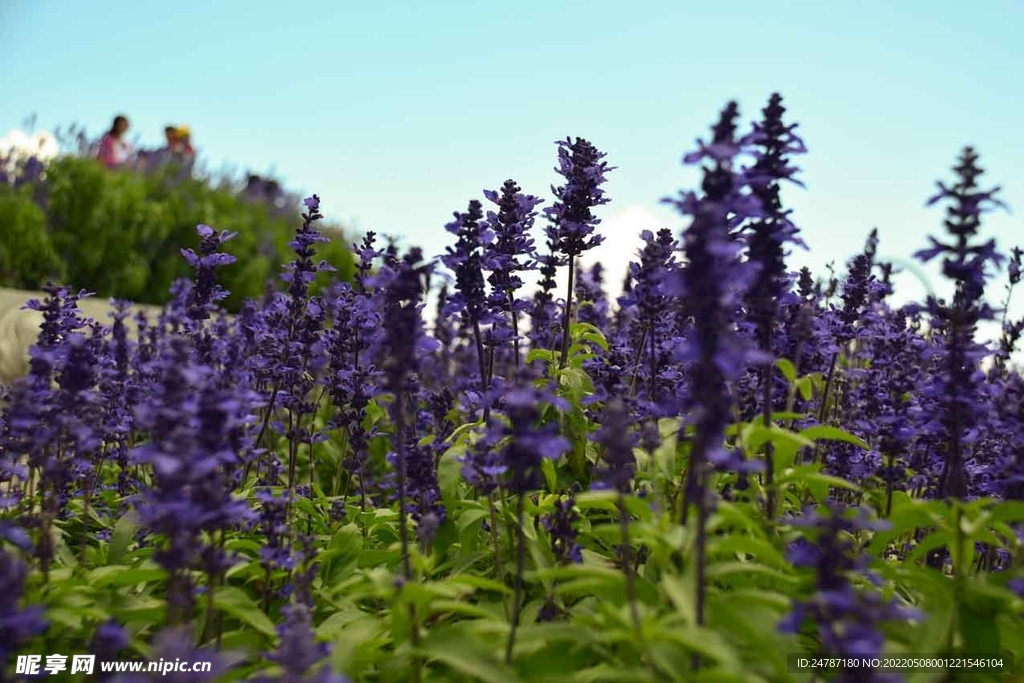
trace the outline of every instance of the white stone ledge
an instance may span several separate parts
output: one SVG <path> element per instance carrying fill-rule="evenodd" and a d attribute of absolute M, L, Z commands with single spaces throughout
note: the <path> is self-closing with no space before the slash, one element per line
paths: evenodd
<path fill-rule="evenodd" d="M 45 292 L 0 288 L 0 385 L 9 384 L 28 372 L 29 350 L 38 338 L 43 315 L 36 311 L 21 308 L 31 299 L 45 300 Z M 108 314 L 113 310 L 106 298 L 90 297 L 77 302 L 84 316 L 106 325 L 112 322 Z M 129 334 L 135 335 L 135 313 L 140 310 L 145 312 L 148 319 L 155 320 L 161 309 L 157 306 L 133 304 L 129 320 Z"/>

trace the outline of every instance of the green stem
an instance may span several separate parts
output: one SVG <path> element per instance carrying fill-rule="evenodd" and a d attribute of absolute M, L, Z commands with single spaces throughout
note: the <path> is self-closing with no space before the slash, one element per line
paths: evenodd
<path fill-rule="evenodd" d="M 575 257 L 571 254 L 568 259 L 568 288 L 563 319 L 562 342 L 562 347 L 559 368 L 564 368 L 567 362 L 570 344 L 570 326 L 573 294 L 575 279 Z"/>
<path fill-rule="evenodd" d="M 524 530 L 524 506 L 525 496 L 520 494 L 518 499 L 516 512 L 517 526 L 516 570 L 513 609 L 511 626 L 505 654 L 505 664 L 511 664 L 517 632 L 521 616 L 523 592 L 523 576 L 525 569 L 526 540 Z"/>
<path fill-rule="evenodd" d="M 495 564 L 496 580 L 503 585 L 505 581 L 505 575 L 500 544 L 500 540 L 494 492 L 491 492 L 488 497 L 489 521 L 490 535 L 495 554 Z M 509 617 L 509 611 L 507 601 L 503 599 L 503 605 L 506 613 L 506 617 Z"/>

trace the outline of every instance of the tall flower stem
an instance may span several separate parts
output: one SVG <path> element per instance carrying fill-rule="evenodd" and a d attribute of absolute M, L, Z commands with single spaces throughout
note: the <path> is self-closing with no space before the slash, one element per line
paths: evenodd
<path fill-rule="evenodd" d="M 510 632 L 506 647 L 505 658 L 505 663 L 511 665 L 517 632 L 521 617 L 523 594 L 523 575 L 525 571 L 526 541 L 524 529 L 524 512 L 525 496 L 521 494 L 518 498 L 516 510 L 516 536 L 517 540 L 516 547 L 516 566 L 513 607 Z"/>
<path fill-rule="evenodd" d="M 617 501 L 622 548 L 622 560 L 627 594 L 632 622 L 638 639 L 643 647 L 645 641 L 639 614 L 636 591 L 635 575 L 633 571 L 632 556 L 632 547 L 629 536 L 629 517 L 624 494 L 620 492 Z"/>
<path fill-rule="evenodd" d="M 491 403 L 487 398 L 490 383 L 487 368 L 487 357 L 484 346 L 479 321 L 478 319 L 473 319 L 473 325 L 474 339 L 477 352 L 478 366 L 478 371 L 480 375 L 480 384 L 481 393 L 484 398 L 483 415 L 483 420 L 485 424 L 490 417 Z"/>
<path fill-rule="evenodd" d="M 407 460 L 405 450 L 405 423 L 404 396 L 401 391 L 395 398 L 394 420 L 395 424 L 395 449 L 397 460 L 397 479 L 399 503 L 399 526 L 403 574 L 405 580 L 409 581 L 412 577 L 408 523 L 407 498 Z"/>
<path fill-rule="evenodd" d="M 698 627 L 703 627 L 706 623 L 705 609 L 706 601 L 706 569 L 707 539 L 707 526 L 709 515 L 708 505 L 705 497 L 707 492 L 702 490 L 702 495 L 697 504 L 697 526 L 695 564 L 695 622 Z M 695 654 L 693 664 L 695 670 L 700 668 L 700 656 Z"/>
<path fill-rule="evenodd" d="M 492 545 L 495 553 L 495 564 L 496 580 L 504 585 L 505 577 L 498 526 L 498 521 L 495 500 L 495 493 L 491 492 L 488 496 L 489 528 Z M 507 602 L 503 600 L 507 617 L 509 614 Z"/>
<path fill-rule="evenodd" d="M 645 325 L 642 330 L 641 337 L 635 353 L 635 356 L 630 365 L 631 369 L 630 386 L 630 396 L 635 395 L 636 387 L 636 381 L 640 371 L 643 361 L 643 355 L 644 351 L 647 347 L 647 340 L 649 332 L 649 326 Z"/>
<path fill-rule="evenodd" d="M 399 530 L 402 558 L 402 568 L 405 582 L 412 581 L 412 571 L 410 553 L 410 542 L 408 525 L 407 496 L 407 460 L 405 450 L 405 414 L 404 391 L 397 394 L 394 416 L 395 424 L 395 445 L 398 465 L 397 474 L 399 497 Z M 420 638 L 415 607 L 411 602 L 409 606 L 410 630 L 410 637 L 413 648 L 419 648 Z M 422 660 L 418 657 L 413 657 L 411 674 L 413 683 L 419 683 L 422 679 Z"/>
<path fill-rule="evenodd" d="M 649 401 L 656 401 L 657 377 L 657 356 L 656 329 L 653 320 L 649 327 L 650 331 L 649 336 L 649 344 L 650 356 L 649 360 L 650 366 L 649 370 L 650 374 L 649 381 Z"/>
<path fill-rule="evenodd" d="M 576 138 L 575 142 L 569 138 L 558 142 L 559 165 L 555 170 L 566 180 L 566 184 L 552 190 L 559 201 L 544 211 L 552 223 L 546 229 L 549 244 L 554 252 L 568 257 L 568 288 L 563 318 L 562 345 L 559 368 L 565 368 L 571 342 L 570 325 L 572 317 L 572 304 L 575 282 L 576 257 L 601 244 L 604 237 L 593 233 L 599 221 L 592 213 L 593 209 L 610 201 L 601 186 L 605 181 L 605 172 L 612 170 L 602 159 L 606 156 L 585 139 Z"/>
<path fill-rule="evenodd" d="M 774 483 L 774 449 L 772 441 L 768 440 L 764 446 L 765 464 L 766 515 L 770 524 L 774 521 L 776 513 L 776 493 Z M 774 366 L 766 363 L 761 372 L 762 396 L 762 412 L 765 429 L 771 429 L 773 411 L 772 398 L 773 390 L 772 383 Z M 767 348 L 764 344 L 765 338 L 770 339 L 771 332 L 770 327 L 761 331 L 762 343 L 762 348 Z"/>
<path fill-rule="evenodd" d="M 834 376 L 838 358 L 838 352 L 834 352 L 832 356 L 826 378 L 819 407 L 818 422 L 822 424 L 826 421 L 831 388 L 834 380 Z M 811 462 L 812 464 L 816 462 L 820 451 L 820 445 L 815 445 L 812 453 Z"/>
<path fill-rule="evenodd" d="M 513 292 L 509 290 L 508 295 L 509 311 L 513 336 L 514 366 L 517 372 L 521 364 L 521 356 L 519 335 L 518 322 L 518 316 L 515 309 L 515 302 Z"/>
<path fill-rule="evenodd" d="M 573 290 L 574 292 L 575 256 L 570 254 L 568 258 L 568 288 L 563 319 L 562 342 L 562 346 L 559 367 L 560 369 L 564 368 L 567 362 L 571 339 L 570 330 Z"/>

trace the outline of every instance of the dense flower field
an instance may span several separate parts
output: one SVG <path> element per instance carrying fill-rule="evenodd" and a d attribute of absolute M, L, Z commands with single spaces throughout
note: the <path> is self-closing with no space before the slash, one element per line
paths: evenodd
<path fill-rule="evenodd" d="M 929 203 L 947 207 L 943 231 L 916 258 L 940 261 L 956 295 L 902 307 L 890 305 L 892 266 L 876 262 L 877 233 L 839 279 L 789 272 L 785 256 L 802 242 L 779 197 L 805 147 L 775 94 L 752 126 L 742 127 L 733 102 L 683 162 L 701 167 L 701 187 L 666 200 L 683 215 L 683 231 L 646 232 L 620 297 L 610 302 L 600 268 L 582 269 L 578 257 L 601 243 L 596 214 L 606 202 L 604 154 L 581 137 L 556 143 L 561 184 L 547 205 L 509 180 L 448 223 L 453 244 L 437 263 L 418 250 L 378 246 L 371 232 L 355 248 L 357 276 L 323 296 L 310 295 L 309 283 L 330 265 L 318 260 L 320 198 L 310 197 L 280 286 L 228 318 L 216 269 L 232 261 L 230 233 L 199 225 L 200 248 L 182 252 L 195 277 L 175 284 L 173 302 L 129 337 L 129 305 L 117 302 L 110 321 L 84 320 L 71 289 L 54 286 L 34 306 L 46 317 L 27 377 L 7 388 L 0 427 L 0 680 L 22 680 L 15 655 L 94 653 L 99 660 L 213 661 L 211 673 L 120 674 L 121 681 L 603 682 L 644 681 L 1000 681 L 1024 652 L 1024 379 L 1009 361 L 1023 326 L 1000 313 L 1020 275 L 1021 251 L 1003 254 L 979 233 L 982 214 L 1000 205 L 997 191 L 979 187 L 978 155 L 968 147 Z M 1003 321 L 998 349 L 979 343 L 975 328 L 985 320 Z M 439 289 L 436 324 L 424 323 L 425 296 Z M 64 681 L 114 678 L 63 671 L 39 676 Z M 532 269 L 542 276 L 537 294 L 525 296 L 522 277 Z M 1006 261 L 1009 282 L 992 284 Z M 530 236 L 543 221 L 542 245 Z"/>

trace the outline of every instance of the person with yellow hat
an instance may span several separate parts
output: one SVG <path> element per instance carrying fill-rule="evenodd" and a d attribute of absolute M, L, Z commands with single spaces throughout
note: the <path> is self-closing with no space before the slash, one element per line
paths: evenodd
<path fill-rule="evenodd" d="M 160 151 L 160 156 L 163 160 L 182 167 L 190 172 L 195 158 L 195 151 L 190 141 L 190 127 L 183 125 L 168 124 L 164 129 L 166 141 L 165 145 Z"/>
<path fill-rule="evenodd" d="M 176 141 L 175 150 L 181 156 L 183 160 L 191 159 L 196 154 L 190 141 L 191 131 L 189 126 L 185 125 L 179 125 L 174 129 L 175 141 Z"/>

